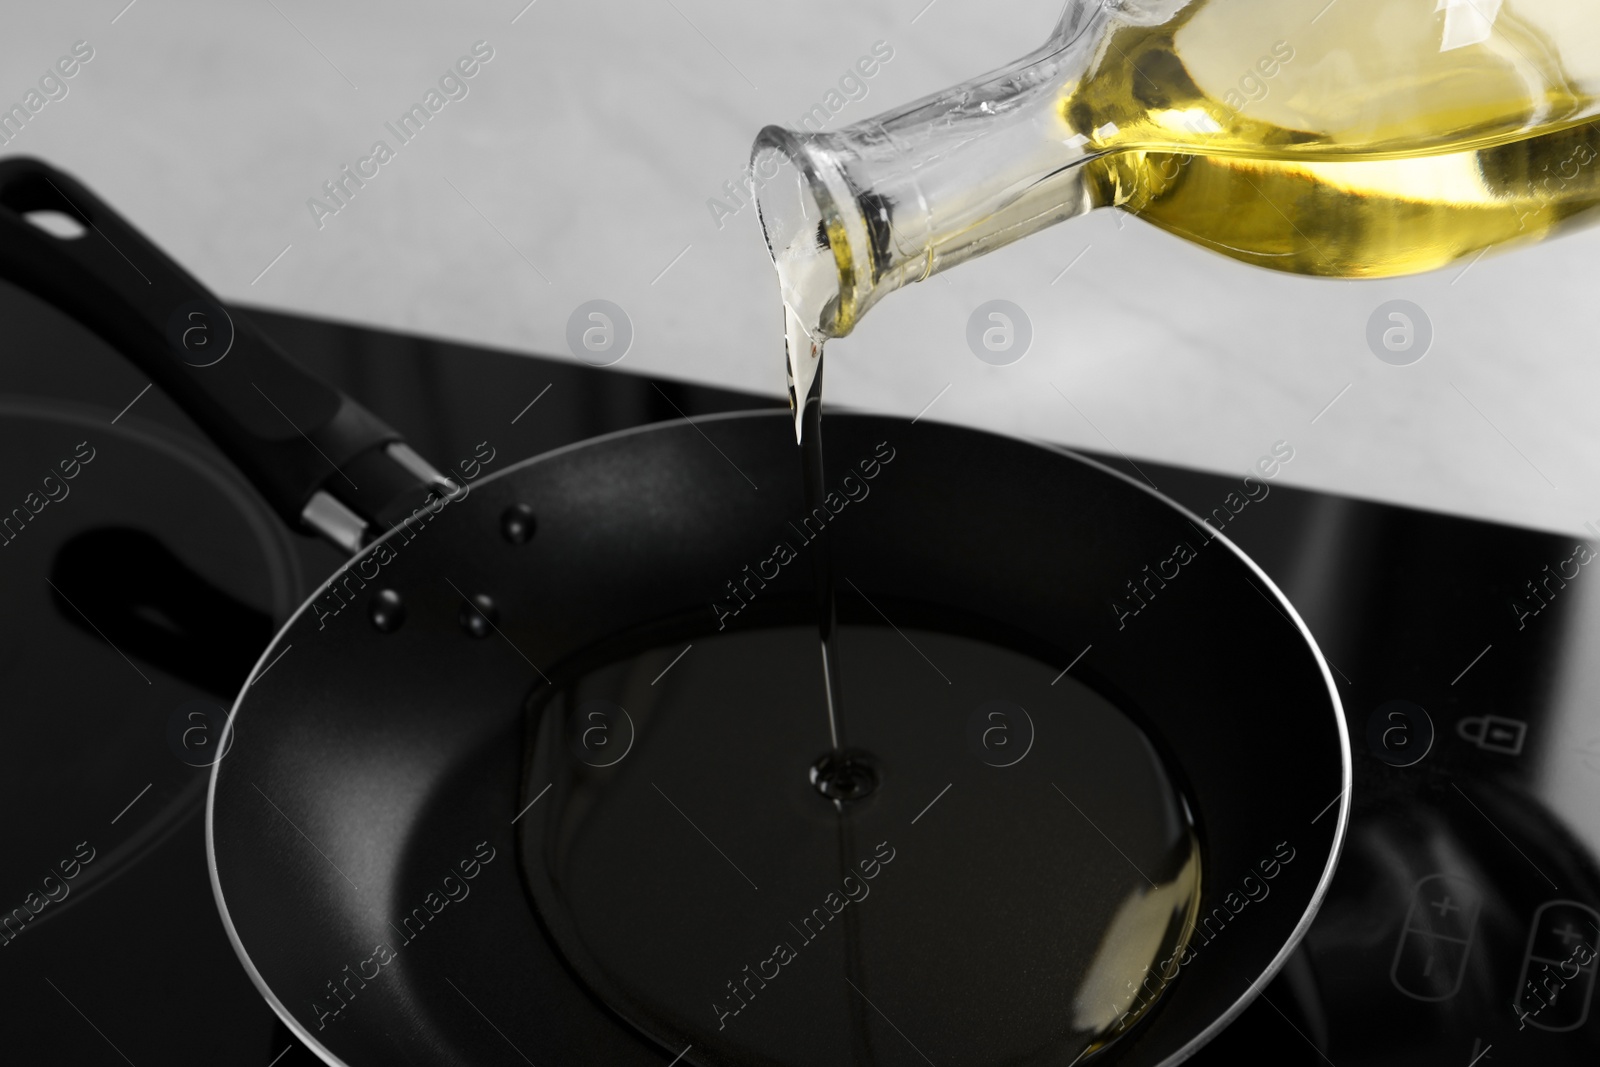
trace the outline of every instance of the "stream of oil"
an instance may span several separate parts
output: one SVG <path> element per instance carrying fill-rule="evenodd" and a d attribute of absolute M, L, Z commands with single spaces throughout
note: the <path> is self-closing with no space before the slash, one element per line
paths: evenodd
<path fill-rule="evenodd" d="M 831 748 L 811 767 L 810 778 L 819 793 L 833 801 L 842 815 L 845 805 L 864 798 L 876 787 L 876 771 L 870 754 L 847 747 L 837 631 L 837 588 L 835 579 L 832 525 L 827 524 L 812 545 L 812 572 L 824 700 Z M 822 445 L 821 414 L 822 369 L 819 362 L 801 413 L 800 468 L 807 515 L 826 508 L 825 464 Z"/>

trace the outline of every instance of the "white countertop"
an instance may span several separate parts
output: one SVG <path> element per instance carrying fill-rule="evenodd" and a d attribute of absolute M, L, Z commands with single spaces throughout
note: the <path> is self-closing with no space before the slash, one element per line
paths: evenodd
<path fill-rule="evenodd" d="M 783 384 L 777 296 L 751 207 L 718 223 L 706 202 L 739 174 L 760 125 L 794 123 L 880 40 L 895 53 L 832 124 L 845 124 L 1002 64 L 1040 44 L 1056 21 L 1058 0 L 806 0 L 780 5 L 687 0 L 314 4 L 308 1 L 77 0 L 10 11 L 0 43 L 0 105 L 17 101 L 76 40 L 88 40 L 95 55 L 0 153 L 32 153 L 77 174 L 226 299 L 567 359 L 566 319 L 586 299 L 607 298 L 627 310 L 636 338 L 619 369 L 779 394 Z M 1280 481 L 1567 532 L 1600 518 L 1600 302 L 1593 282 L 1600 232 L 1583 233 L 1416 279 L 1356 283 L 1279 276 L 1219 258 L 1125 217 L 1103 212 L 1064 225 L 891 297 L 830 352 L 829 401 L 914 416 L 945 389 L 927 417 L 1241 475 L 1280 439 L 1296 449 Z M 964 341 L 969 313 L 995 297 L 1021 305 L 1034 323 L 1030 354 L 1008 368 L 978 362 Z M 1428 357 L 1406 368 L 1379 362 L 1364 339 L 1369 314 L 1394 297 L 1420 304 L 1436 330 Z M 408 145 L 385 130 L 481 39 L 495 54 Z M 382 138 L 396 153 L 320 230 L 306 201 Z"/>

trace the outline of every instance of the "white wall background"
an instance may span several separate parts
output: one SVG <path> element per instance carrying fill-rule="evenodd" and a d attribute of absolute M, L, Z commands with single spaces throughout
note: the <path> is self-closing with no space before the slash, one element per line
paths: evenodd
<path fill-rule="evenodd" d="M 304 0 L 69 0 L 8 9 L 0 39 L 0 104 L 18 100 L 75 40 L 89 40 L 96 55 L 0 154 L 33 153 L 77 174 L 227 299 L 566 358 L 566 318 L 581 301 L 606 297 L 630 313 L 637 339 L 619 368 L 775 393 L 782 389 L 778 303 L 752 208 L 717 226 L 705 202 L 740 171 L 760 125 L 793 122 L 879 39 L 896 53 L 840 124 L 959 81 L 1030 51 L 1054 26 L 1059 0 L 805 0 L 778 5 L 709 0 L 515 0 L 322 4 Z M 1133 221 L 1103 213 L 1062 226 L 890 298 L 833 351 L 828 378 L 832 402 L 914 415 L 949 384 L 929 417 L 1210 469 L 1241 472 L 1280 438 L 1297 450 L 1282 479 L 1303 485 L 1565 531 L 1600 518 L 1600 298 L 1594 280 L 1600 233 L 1581 234 L 1426 277 L 1364 284 L 1277 276 L 1223 260 Z M 365 155 L 383 130 L 480 39 L 496 50 L 463 99 L 451 103 L 319 232 L 305 203 L 341 166 Z M 963 340 L 968 314 L 993 297 L 1021 304 L 1035 324 L 1034 347 L 1022 362 L 1000 369 L 976 361 Z M 1437 334 L 1429 356 L 1409 368 L 1381 364 L 1365 345 L 1366 319 L 1378 304 L 1398 296 L 1426 308 Z"/>

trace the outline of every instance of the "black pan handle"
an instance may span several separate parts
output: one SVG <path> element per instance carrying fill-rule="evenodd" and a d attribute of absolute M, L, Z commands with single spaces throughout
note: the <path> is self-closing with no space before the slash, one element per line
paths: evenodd
<path fill-rule="evenodd" d="M 304 371 L 239 312 L 227 309 L 206 288 L 74 178 L 33 158 L 13 158 L 0 163 L 0 276 L 32 292 L 91 329 L 148 373 L 225 452 L 291 527 L 311 529 L 353 553 L 430 495 L 453 494 L 457 488 L 402 442 L 399 434 L 350 398 Z M 77 221 L 81 233 L 59 237 L 26 218 L 35 212 L 56 212 Z"/>

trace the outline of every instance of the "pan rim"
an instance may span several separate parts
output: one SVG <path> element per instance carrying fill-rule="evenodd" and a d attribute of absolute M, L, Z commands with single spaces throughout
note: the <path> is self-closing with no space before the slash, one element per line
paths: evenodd
<path fill-rule="evenodd" d="M 1278 952 L 1225 1011 L 1156 1067 L 1176 1067 L 1193 1056 L 1239 1016 L 1260 995 L 1264 986 L 1284 967 L 1305 936 L 1325 900 L 1344 850 L 1353 799 L 1353 757 L 1344 708 L 1329 666 L 1313 634 L 1291 602 L 1252 558 L 1220 531 L 1208 527 L 1211 538 L 1221 544 L 1261 581 L 1305 642 L 1322 677 L 1332 709 L 1340 748 L 1341 784 L 1339 811 L 1326 863 L 1305 910 Z M 215 843 L 216 791 L 223 760 L 212 765 L 206 792 L 205 821 L 206 857 L 213 897 L 228 940 L 256 989 L 294 1037 L 329 1067 L 359 1067 L 341 1059 L 312 1035 L 271 989 L 254 964 L 233 923 L 220 882 Z M 522 460 L 481 480 L 480 485 L 505 479 L 535 464 L 552 460 L 576 450 L 658 431 L 686 422 L 692 426 L 730 420 L 789 419 L 787 410 L 750 409 L 650 423 L 588 438 Z M 232 730 L 246 694 L 296 622 L 345 571 L 405 529 L 405 524 L 395 527 L 341 565 L 289 616 L 264 650 L 231 705 L 224 734 Z M 950 428 L 988 434 L 1070 458 L 1126 483 L 1195 522 L 1204 522 L 1198 515 L 1154 488 L 1094 458 L 1057 444 L 930 419 Z M 895 417 L 851 408 L 833 412 L 832 418 L 891 419 Z"/>

